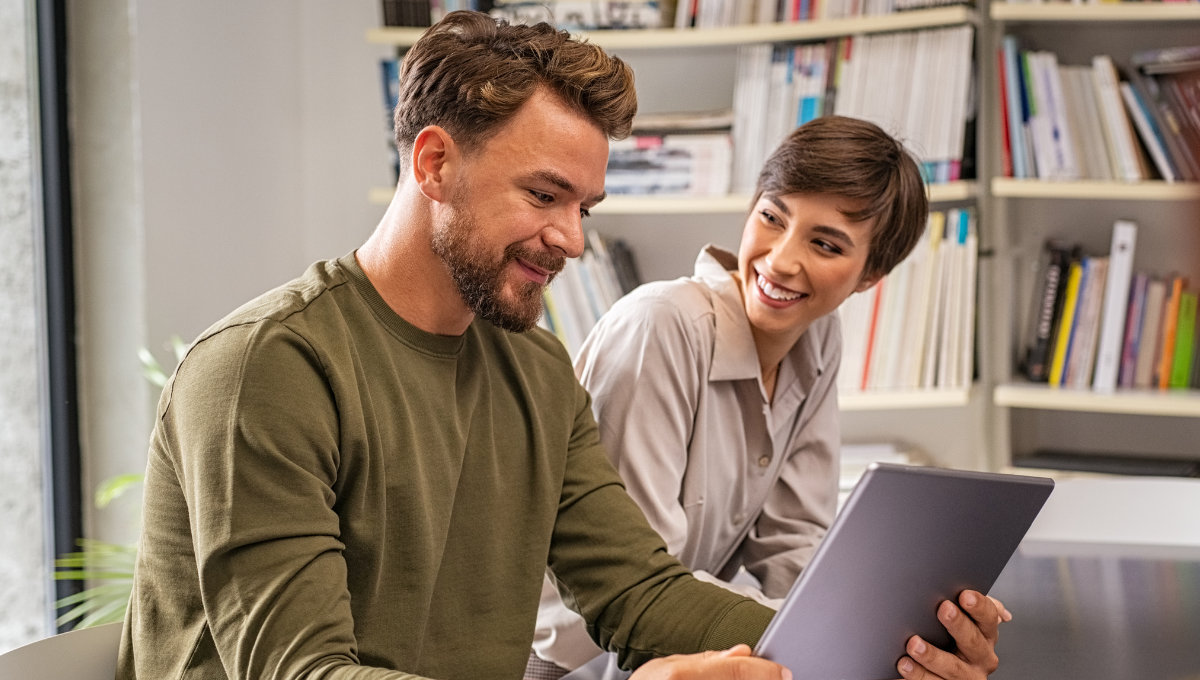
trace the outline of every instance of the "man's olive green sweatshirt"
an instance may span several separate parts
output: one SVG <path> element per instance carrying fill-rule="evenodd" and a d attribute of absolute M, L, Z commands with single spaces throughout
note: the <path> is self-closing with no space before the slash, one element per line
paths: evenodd
<path fill-rule="evenodd" d="M 304 275 L 240 308 L 199 337 L 163 392 L 151 441 L 145 487 L 144 530 L 120 654 L 118 678 L 381 678 L 520 679 L 529 653 L 543 574 L 549 565 L 567 602 L 580 611 L 599 646 L 618 652 L 627 667 L 656 656 L 756 643 L 773 612 L 755 603 L 695 579 L 672 557 L 627 494 L 600 446 L 589 397 L 576 380 L 568 356 L 554 336 L 540 330 L 513 335 L 477 318 L 461 337 L 426 334 L 399 317 L 380 297 L 351 255 L 311 266 Z"/>

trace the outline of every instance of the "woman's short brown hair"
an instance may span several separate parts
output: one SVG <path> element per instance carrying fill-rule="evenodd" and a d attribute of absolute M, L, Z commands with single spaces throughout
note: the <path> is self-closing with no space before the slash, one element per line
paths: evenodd
<path fill-rule="evenodd" d="M 395 141 L 400 151 L 402 163 L 407 164 L 417 134 L 428 125 L 439 125 L 469 152 L 492 136 L 540 87 L 546 87 L 570 107 L 592 120 L 610 139 L 628 137 L 637 107 L 632 68 L 595 45 L 571 39 L 570 34 L 543 23 L 531 26 L 513 25 L 478 12 L 454 11 L 429 29 L 407 53 L 400 71 L 400 92 L 394 116 Z"/>
<path fill-rule="evenodd" d="M 818 118 L 801 126 L 791 133 L 766 161 L 757 181 L 755 202 L 764 194 L 779 196 L 795 193 L 818 193 L 842 196 L 856 201 L 861 208 L 844 214 L 853 221 L 875 220 L 864 272 L 866 276 L 885 276 L 911 252 L 924 231 L 928 212 L 927 194 L 917 164 L 899 142 L 872 123 L 847 117 L 830 116 Z"/>

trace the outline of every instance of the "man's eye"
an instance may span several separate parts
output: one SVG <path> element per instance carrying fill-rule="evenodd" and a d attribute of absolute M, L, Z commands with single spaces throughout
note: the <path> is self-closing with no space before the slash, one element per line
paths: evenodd
<path fill-rule="evenodd" d="M 534 190 L 530 190 L 530 192 L 537 200 L 541 202 L 546 203 L 552 202 L 553 198 L 550 194 L 548 194 Z"/>
<path fill-rule="evenodd" d="M 586 218 L 590 217 L 590 212 L 589 210 L 585 208 L 581 208 L 580 213 L 582 218 Z"/>

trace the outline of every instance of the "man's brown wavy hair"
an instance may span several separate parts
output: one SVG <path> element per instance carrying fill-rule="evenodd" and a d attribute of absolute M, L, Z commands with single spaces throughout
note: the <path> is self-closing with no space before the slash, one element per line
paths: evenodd
<path fill-rule="evenodd" d="M 400 71 L 400 92 L 394 116 L 395 139 L 404 166 L 408 165 L 416 136 L 428 125 L 441 126 L 468 154 L 476 150 L 502 127 L 541 86 L 556 94 L 562 102 L 589 119 L 611 139 L 628 137 L 637 107 L 633 70 L 623 61 L 606 53 L 600 47 L 572 39 L 570 34 L 543 23 L 531 26 L 513 25 L 478 12 L 454 11 L 429 29 L 407 53 Z"/>
<path fill-rule="evenodd" d="M 848 117 L 829 116 L 815 119 L 794 130 L 766 161 L 757 181 L 755 204 L 763 194 L 779 196 L 794 193 L 832 194 L 851 199 L 860 206 L 845 215 L 853 221 L 874 220 L 864 276 L 885 276 L 910 253 L 924 232 L 929 208 L 927 194 L 917 164 L 901 143 L 872 123 Z"/>

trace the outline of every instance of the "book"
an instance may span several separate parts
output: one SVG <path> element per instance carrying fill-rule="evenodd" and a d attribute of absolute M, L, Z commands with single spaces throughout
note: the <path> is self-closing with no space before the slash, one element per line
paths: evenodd
<path fill-rule="evenodd" d="M 1134 388 L 1150 388 L 1154 382 L 1157 352 L 1161 345 L 1162 318 L 1165 306 L 1167 291 L 1165 282 L 1159 280 L 1151 280 L 1147 287 L 1146 307 L 1141 327 L 1134 381 Z"/>
<path fill-rule="evenodd" d="M 1110 251 L 1107 282 L 1104 294 L 1099 343 L 1097 350 L 1095 373 L 1092 388 L 1100 392 L 1112 392 L 1116 386 L 1122 355 L 1124 332 L 1127 325 L 1127 314 L 1130 298 L 1130 286 L 1138 225 L 1130 221 L 1120 220 L 1114 224 Z"/>
<path fill-rule="evenodd" d="M 1024 363 L 1025 376 L 1032 382 L 1047 382 L 1052 346 L 1053 325 L 1056 318 L 1061 312 L 1065 279 L 1070 262 L 1070 253 L 1053 240 L 1046 242 L 1042 251 L 1042 261 L 1034 291 L 1034 302 L 1030 307 L 1032 316 L 1027 323 Z"/>
<path fill-rule="evenodd" d="M 1197 307 L 1197 294 L 1185 290 L 1181 295 L 1178 319 L 1176 323 L 1176 340 L 1169 387 L 1174 388 L 1186 388 L 1190 386 L 1192 375 L 1192 364 L 1194 353 L 1194 337 Z"/>
<path fill-rule="evenodd" d="M 1085 268 L 1075 322 L 1072 328 L 1071 346 L 1068 351 L 1068 364 L 1063 381 L 1067 386 L 1074 388 L 1085 388 L 1091 385 L 1095 356 L 1096 343 L 1099 330 L 1101 308 L 1106 282 L 1109 261 L 1107 257 L 1091 257 L 1085 259 Z"/>
<path fill-rule="evenodd" d="M 1119 91 L 1119 78 L 1112 60 L 1106 55 L 1099 55 L 1093 58 L 1093 73 L 1106 133 L 1110 146 L 1114 150 L 1119 172 L 1117 176 L 1125 181 L 1134 182 L 1145 179 L 1138 161 L 1138 154 L 1132 132 Z"/>
<path fill-rule="evenodd" d="M 1186 282 L 1182 277 L 1175 277 L 1172 282 L 1168 300 L 1165 305 L 1163 315 L 1163 327 L 1157 374 L 1157 384 L 1160 389 L 1166 389 L 1169 385 L 1176 341 L 1177 326 L 1182 295 Z"/>
<path fill-rule="evenodd" d="M 912 253 L 869 291 L 851 295 L 838 309 L 843 337 L 842 358 L 838 376 L 838 390 L 845 392 L 930 388 L 960 389 L 969 386 L 973 376 L 977 253 L 977 227 L 973 210 L 955 209 L 947 212 L 935 211 L 930 214 L 926 229 Z"/>
<path fill-rule="evenodd" d="M 1080 288 L 1084 271 L 1082 262 L 1074 261 L 1069 268 L 1065 298 L 1060 320 L 1056 333 L 1055 345 L 1048 380 L 1051 386 L 1059 386 L 1063 384 L 1072 332 L 1074 326 L 1079 299 Z"/>
<path fill-rule="evenodd" d="M 605 182 L 606 192 L 611 195 L 635 195 L 724 196 L 730 192 L 730 171 L 733 154 L 730 135 L 726 132 L 658 135 L 638 135 L 610 143 Z"/>
<path fill-rule="evenodd" d="M 1125 331 L 1120 369 L 1118 379 L 1118 385 L 1123 388 L 1133 388 L 1135 384 L 1136 369 L 1146 309 L 1146 305 L 1150 279 L 1144 274 L 1138 273 L 1133 278 L 1130 295 L 1130 301 L 1126 316 Z"/>
<path fill-rule="evenodd" d="M 1179 177 L 1165 149 L 1165 142 L 1153 117 L 1139 95 L 1128 82 L 1120 84 L 1120 90 L 1128 111 L 1145 146 L 1148 150 L 1162 178 L 1168 182 L 1175 182 Z"/>
<path fill-rule="evenodd" d="M 556 335 L 561 340 L 571 356 L 575 356 L 600 317 L 609 310 L 618 299 L 640 284 L 630 250 L 624 241 L 603 236 L 591 229 L 586 235 L 583 256 L 566 260 L 563 270 L 543 292 L 543 314 L 539 324 Z"/>
<path fill-rule="evenodd" d="M 734 90 L 734 191 L 749 193 L 766 158 L 793 128 L 819 116 L 832 114 L 860 118 L 874 123 L 903 142 L 920 162 L 929 183 L 967 179 L 974 162 L 967 157 L 966 133 L 975 117 L 971 79 L 974 28 L 970 25 L 854 36 L 813 43 L 739 48 Z"/>

